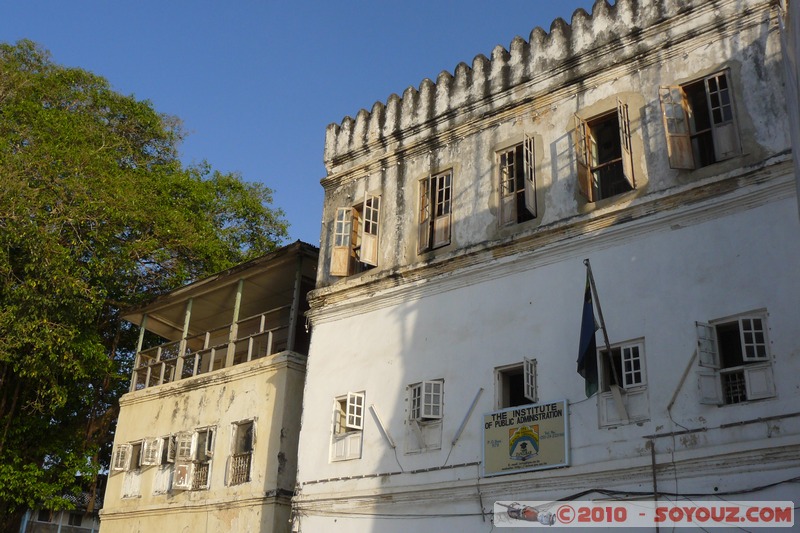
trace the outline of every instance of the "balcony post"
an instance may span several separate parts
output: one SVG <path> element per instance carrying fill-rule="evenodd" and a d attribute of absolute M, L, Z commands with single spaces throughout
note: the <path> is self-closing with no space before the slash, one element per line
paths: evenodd
<path fill-rule="evenodd" d="M 240 279 L 238 283 L 233 313 L 233 317 L 230 329 L 229 337 L 229 341 L 227 349 L 225 364 L 225 369 L 233 365 L 235 350 L 235 344 L 238 334 L 238 324 L 241 301 L 243 289 L 244 279 Z"/>
<path fill-rule="evenodd" d="M 182 379 L 184 362 L 187 346 L 187 340 L 193 302 L 193 298 L 191 298 L 187 301 L 182 334 L 179 349 L 178 357 L 176 362 L 175 375 L 174 380 L 178 380 Z"/>
<path fill-rule="evenodd" d="M 290 316 L 287 341 L 287 351 L 294 351 L 297 324 L 300 305 L 300 301 L 302 277 L 302 253 L 298 253 L 297 260 L 297 265 L 292 303 L 290 311 Z"/>
<path fill-rule="evenodd" d="M 136 350 L 130 389 L 130 393 L 136 390 L 138 371 L 141 359 L 140 354 L 142 348 L 147 318 L 147 314 L 144 314 L 142 320 L 140 327 Z"/>

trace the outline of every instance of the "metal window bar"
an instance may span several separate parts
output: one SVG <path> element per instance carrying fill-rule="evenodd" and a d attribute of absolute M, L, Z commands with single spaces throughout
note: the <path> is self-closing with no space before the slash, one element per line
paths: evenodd
<path fill-rule="evenodd" d="M 210 463 L 204 462 L 202 463 L 196 463 L 195 465 L 193 478 L 192 483 L 192 489 L 196 490 L 208 487 L 209 469 Z"/>
<path fill-rule="evenodd" d="M 232 485 L 241 484 L 250 481 L 250 469 L 252 452 L 241 453 L 233 454 L 231 461 L 231 479 L 230 484 Z"/>

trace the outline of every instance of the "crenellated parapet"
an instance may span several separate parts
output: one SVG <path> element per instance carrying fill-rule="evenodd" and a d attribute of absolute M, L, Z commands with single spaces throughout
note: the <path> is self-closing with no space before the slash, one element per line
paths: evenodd
<path fill-rule="evenodd" d="M 715 4 L 716 0 L 618 0 L 612 6 L 605 0 L 596 0 L 590 15 L 583 9 L 575 10 L 569 24 L 560 18 L 552 22 L 549 32 L 537 27 L 532 30 L 527 41 L 520 37 L 514 37 L 507 49 L 499 45 L 491 52 L 491 59 L 481 55 L 474 57 L 471 67 L 464 63 L 457 64 L 452 74 L 444 70 L 435 81 L 424 79 L 418 88 L 408 87 L 400 97 L 393 93 L 385 104 L 376 102 L 370 111 L 362 109 L 355 118 L 345 117 L 340 124 L 331 124 L 327 127 L 324 157 L 329 173 L 346 156 L 357 157 L 379 143 L 386 145 L 439 121 L 446 121 L 467 106 L 477 105 L 510 89 L 537 79 L 560 66 L 567 66 L 586 52 L 615 42 L 696 6 Z"/>

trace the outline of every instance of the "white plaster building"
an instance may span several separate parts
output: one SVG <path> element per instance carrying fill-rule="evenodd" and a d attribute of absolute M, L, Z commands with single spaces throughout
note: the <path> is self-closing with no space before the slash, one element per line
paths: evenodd
<path fill-rule="evenodd" d="M 612 7 L 600 0 L 590 15 L 578 9 L 569 24 L 557 19 L 547 33 L 537 28 L 530 35 L 448 72 L 328 128 L 322 241 L 316 289 L 309 294 L 312 335 L 300 437 L 294 529 L 304 532 L 490 531 L 494 501 L 618 498 L 674 500 L 686 497 L 752 500 L 797 500 L 800 471 L 800 336 L 800 229 L 786 104 L 778 3 L 765 0 L 617 0 Z M 590 260 L 611 346 L 598 334 L 599 393 L 587 399 L 576 367 L 586 275 L 584 259 Z"/>
<path fill-rule="evenodd" d="M 303 315 L 307 307 L 306 294 L 314 285 L 318 252 L 316 248 L 299 241 L 262 257 L 163 295 L 144 307 L 127 312 L 125 319 L 142 327 L 130 392 L 122 397 L 101 522 L 101 533 L 149 533 L 161 531 L 222 531 L 259 533 L 289 531 L 290 501 L 295 482 L 298 431 L 309 338 Z M 143 344 L 145 331 L 160 338 L 160 343 Z"/>

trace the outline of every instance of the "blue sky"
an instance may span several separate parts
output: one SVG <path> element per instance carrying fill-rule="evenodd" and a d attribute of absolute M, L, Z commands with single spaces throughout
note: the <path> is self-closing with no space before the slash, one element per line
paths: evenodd
<path fill-rule="evenodd" d="M 553 19 L 560 16 L 568 21 L 579 6 L 590 12 L 594 0 L 479 0 L 329 1 L 287 1 L 135 0 L 16 0 L 4 2 L 0 8 L 0 41 L 12 43 L 27 37 L 50 51 L 55 63 L 87 69 L 108 79 L 116 91 L 152 101 L 157 111 L 180 117 L 189 135 L 181 148 L 182 160 L 189 165 L 206 159 L 216 170 L 240 173 L 245 180 L 262 182 L 274 190 L 274 204 L 285 211 L 292 238 L 318 245 L 323 191 L 319 183 L 326 173 L 322 160 L 326 126 L 397 94 L 445 70 L 452 72 L 459 62 L 470 64 L 477 54 L 489 55 L 497 43 L 507 48 L 517 34 L 527 39 L 536 25 L 548 30 Z"/>

